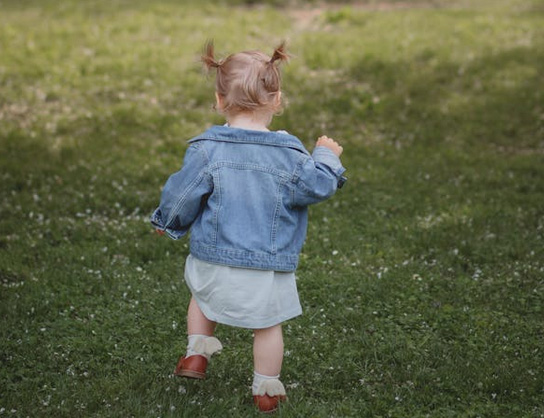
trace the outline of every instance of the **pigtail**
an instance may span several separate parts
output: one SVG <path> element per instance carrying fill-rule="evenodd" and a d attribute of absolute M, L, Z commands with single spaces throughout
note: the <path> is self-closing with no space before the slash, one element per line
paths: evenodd
<path fill-rule="evenodd" d="M 214 55 L 214 47 L 213 40 L 210 40 L 206 43 L 203 55 L 201 56 L 201 60 L 205 67 L 207 71 L 211 70 L 213 68 L 219 68 L 221 64 L 221 63 L 215 60 Z"/>
<path fill-rule="evenodd" d="M 276 47 L 271 58 L 269 62 L 269 64 L 273 64 L 275 61 L 279 61 L 280 63 L 285 61 L 286 63 L 289 59 L 289 56 L 286 51 L 286 43 L 287 42 L 283 41 L 282 42 L 278 47 Z"/>
<path fill-rule="evenodd" d="M 280 90 L 281 78 L 280 72 L 277 64 L 275 64 L 276 62 L 280 63 L 288 60 L 289 56 L 286 51 L 286 44 L 284 40 L 278 47 L 276 47 L 270 60 L 267 62 L 262 71 L 261 79 L 263 83 L 265 88 L 268 92 L 275 93 Z"/>
<path fill-rule="evenodd" d="M 287 53 L 285 46 L 285 41 L 283 41 L 274 51 L 270 59 L 263 68 L 261 74 L 261 80 L 266 90 L 271 93 L 275 93 L 280 90 L 281 78 L 280 71 L 276 62 L 281 63 L 281 62 L 289 60 L 289 56 Z"/>

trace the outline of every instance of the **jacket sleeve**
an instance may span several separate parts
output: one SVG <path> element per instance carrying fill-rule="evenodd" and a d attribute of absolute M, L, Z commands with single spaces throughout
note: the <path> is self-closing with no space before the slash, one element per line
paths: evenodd
<path fill-rule="evenodd" d="M 339 187 L 340 189 L 347 179 L 342 175 L 346 170 L 342 165 L 340 160 L 332 151 L 325 147 L 319 146 L 314 149 L 311 158 L 307 158 L 303 161 L 295 175 L 294 181 L 295 185 L 293 202 L 295 206 L 305 206 L 325 200 L 333 195 Z"/>
<path fill-rule="evenodd" d="M 197 144 L 191 146 L 187 149 L 181 170 L 170 176 L 163 188 L 159 207 L 153 213 L 150 220 L 157 230 L 164 231 L 173 239 L 179 239 L 187 233 L 191 225 L 200 213 L 204 203 L 205 197 L 211 193 L 213 186 L 210 178 L 206 171 L 207 159 L 205 151 Z"/>

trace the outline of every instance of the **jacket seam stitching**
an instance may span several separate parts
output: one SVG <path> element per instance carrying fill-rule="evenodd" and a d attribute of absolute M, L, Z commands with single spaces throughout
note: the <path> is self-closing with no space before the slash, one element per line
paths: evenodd
<path fill-rule="evenodd" d="M 281 199 L 282 193 L 281 195 L 281 191 L 286 181 L 280 181 L 277 188 L 276 197 L 276 203 L 274 211 L 271 234 L 271 241 L 272 253 L 275 254 L 277 253 L 277 241 L 276 243 L 277 236 L 277 232 L 279 221 L 279 216 Z"/>
<path fill-rule="evenodd" d="M 215 170 L 223 167 L 227 167 L 240 170 L 253 170 L 275 175 L 284 179 L 288 179 L 292 177 L 289 173 L 284 171 L 264 166 L 258 164 L 246 163 L 235 163 L 228 161 L 217 161 L 210 165 L 210 169 Z"/>

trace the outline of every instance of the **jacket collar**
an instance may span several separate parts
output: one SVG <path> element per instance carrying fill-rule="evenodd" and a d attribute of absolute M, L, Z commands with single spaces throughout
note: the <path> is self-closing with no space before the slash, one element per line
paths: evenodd
<path fill-rule="evenodd" d="M 224 126 L 215 125 L 203 133 L 191 139 L 189 143 L 205 140 L 211 140 L 224 142 L 243 143 L 247 143 L 292 148 L 304 153 L 309 154 L 299 139 L 296 137 L 287 133 L 268 131 L 263 131 L 249 130 Z"/>

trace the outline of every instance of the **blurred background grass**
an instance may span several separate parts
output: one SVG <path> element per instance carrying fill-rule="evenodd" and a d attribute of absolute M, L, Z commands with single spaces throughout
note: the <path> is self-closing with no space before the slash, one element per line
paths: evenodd
<path fill-rule="evenodd" d="M 187 382 L 173 379 L 171 372 L 184 346 L 184 314 L 189 295 L 181 275 L 188 249 L 185 241 L 175 243 L 154 235 L 147 221 L 168 175 L 180 166 L 187 139 L 222 119 L 212 111 L 214 78 L 204 76 L 197 59 L 206 39 L 214 38 L 219 55 L 250 48 L 268 51 L 285 38 L 294 57 L 284 69 L 284 92 L 290 104 L 272 128 L 289 130 L 311 148 L 316 137 L 325 133 L 343 143 L 349 184 L 330 201 L 312 208 L 309 233 L 298 273 L 304 315 L 285 324 L 286 357 L 283 375 L 290 397 L 280 416 L 543 416 L 542 342 L 544 192 L 543 2 L 527 0 L 469 1 L 272 2 L 182 1 L 0 1 L 0 285 L 0 360 L 0 413 L 18 416 L 250 416 L 251 333 L 222 327 L 217 332 L 227 349 L 213 361 L 208 382 Z"/>

